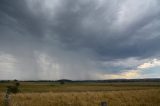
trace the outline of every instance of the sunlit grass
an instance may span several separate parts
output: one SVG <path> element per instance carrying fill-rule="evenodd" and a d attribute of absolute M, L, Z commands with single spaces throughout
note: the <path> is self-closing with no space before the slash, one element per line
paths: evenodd
<path fill-rule="evenodd" d="M 11 99 L 12 98 L 10 102 L 11 104 L 11 106 L 99 106 L 101 101 L 108 101 L 106 102 L 110 105 L 108 106 L 159 106 L 160 104 L 160 90 L 135 90 L 133 91 L 119 91 L 101 92 L 74 92 L 56 93 L 52 92 L 44 93 L 22 93 L 11 95 Z"/>
<path fill-rule="evenodd" d="M 11 94 L 9 104 L 10 102 L 10 106 L 100 106 L 100 102 L 105 101 L 110 105 L 108 106 L 160 106 L 160 83 L 158 82 L 148 82 L 150 83 L 145 82 L 139 83 L 135 82 L 129 83 L 67 83 L 63 84 L 48 82 L 44 83 L 38 82 L 39 83 L 27 82 L 21 82 L 20 85 L 20 93 L 16 94 Z M 4 106 L 2 104 L 4 101 L 4 97 L 7 85 L 10 85 L 10 83 L 4 83 L 0 84 L 0 106 Z"/>

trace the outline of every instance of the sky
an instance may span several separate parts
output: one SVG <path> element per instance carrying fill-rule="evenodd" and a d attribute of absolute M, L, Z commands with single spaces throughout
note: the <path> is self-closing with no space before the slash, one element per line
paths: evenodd
<path fill-rule="evenodd" d="M 25 80 L 56 80 L 60 79 L 83 80 L 119 79 L 151 78 L 160 78 L 160 4 L 160 0 L 0 0 L 0 80 L 12 79 Z"/>

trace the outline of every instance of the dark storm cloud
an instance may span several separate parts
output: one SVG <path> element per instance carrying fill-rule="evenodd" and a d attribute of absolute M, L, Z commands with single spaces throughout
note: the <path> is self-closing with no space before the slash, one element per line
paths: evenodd
<path fill-rule="evenodd" d="M 115 2 L 103 1 L 104 5 L 102 3 L 100 7 L 97 6 L 98 2 L 96 1 L 89 1 L 84 3 L 80 1 L 74 1 L 70 0 L 70 1 L 65 2 L 56 15 L 56 19 L 54 21 L 58 22 L 58 25 L 53 26 L 53 33 L 56 33 L 60 41 L 64 43 L 69 49 L 79 49 L 86 48 L 92 50 L 93 52 L 97 57 L 97 58 L 104 59 L 115 59 L 119 58 L 138 57 L 142 57 L 153 56 L 153 54 L 157 54 L 159 51 L 158 42 L 159 44 L 159 35 L 155 38 L 151 39 L 143 39 L 145 38 L 154 35 L 153 28 L 149 34 L 145 33 L 146 34 L 140 33 L 139 35 L 138 31 L 142 29 L 145 26 L 151 23 L 155 20 L 159 22 L 159 10 L 154 14 L 154 12 L 152 13 L 144 14 L 144 16 L 140 14 L 139 14 L 141 18 L 126 28 L 126 30 L 122 31 L 117 31 L 111 28 L 112 24 L 116 22 L 118 15 L 120 2 L 116 1 Z M 151 4 L 151 8 L 149 5 L 148 7 L 150 12 L 154 11 L 153 7 Z M 124 22 L 120 27 L 121 28 L 126 27 Z M 133 38 L 137 36 L 137 40 Z M 160 26 L 157 26 L 157 32 L 159 27 Z M 158 6 L 158 2 L 156 2 Z M 127 21 L 127 17 L 125 17 L 126 19 Z M 158 7 L 156 8 L 159 9 Z"/>
<path fill-rule="evenodd" d="M 59 7 L 56 14 L 56 18 L 52 20 L 51 19 L 49 24 L 47 18 L 45 19 L 46 15 L 42 14 L 38 15 L 33 13 L 27 6 L 25 1 L 16 1 L 1 0 L 1 24 L 5 24 L 9 21 L 15 21 L 13 22 L 8 22 L 10 29 L 15 28 L 23 30 L 31 36 L 36 37 L 36 39 L 40 39 L 45 34 L 48 29 L 51 30 L 51 36 L 57 36 L 61 42 L 65 44 L 67 48 L 73 49 L 77 49 L 86 48 L 90 49 L 94 52 L 101 58 L 111 58 L 139 57 L 147 55 L 148 56 L 152 56 L 152 52 L 159 51 L 158 45 L 159 43 L 159 37 L 155 39 L 147 40 L 143 39 L 146 35 L 139 35 L 143 37 L 138 39 L 137 39 L 133 42 L 132 40 L 132 36 L 134 36 L 136 32 L 146 25 L 154 20 L 159 18 L 159 13 L 152 16 L 144 17 L 143 21 L 133 23 L 133 25 L 129 26 L 128 30 L 121 32 L 112 32 L 109 27 L 116 21 L 116 16 L 118 11 L 118 1 L 113 5 L 112 2 L 104 2 L 104 4 L 99 7 L 97 6 L 98 2 L 96 1 L 87 1 L 89 2 L 81 1 L 75 1 L 71 0 L 67 1 L 61 1 L 63 5 Z M 91 26 L 83 26 L 88 22 L 90 21 Z M 114 9 L 111 11 L 108 11 L 111 7 L 112 4 Z M 131 45 L 129 45 L 130 41 L 134 43 Z M 58 24 L 54 24 L 56 20 Z M 39 6 L 37 9 L 41 9 Z M 49 16 L 51 14 L 48 14 L 48 18 Z M 150 50 L 147 48 L 150 47 Z M 123 23 L 122 25 L 121 27 L 123 27 Z M 85 22 L 86 19 L 86 23 Z"/>
<path fill-rule="evenodd" d="M 128 26 L 127 30 L 121 32 L 115 32 L 111 30 L 110 29 L 110 25 L 116 21 L 116 19 L 112 18 L 117 15 L 118 9 L 114 11 L 106 11 L 108 10 L 107 6 L 112 5 L 112 3 L 102 5 L 102 7 L 98 8 L 96 8 L 96 6 L 97 2 L 93 1 L 95 2 L 90 2 L 86 5 L 78 5 L 80 9 L 76 12 L 72 11 L 72 9 L 77 3 L 70 5 L 71 3 L 68 3 L 69 5 L 67 5 L 63 11 L 59 14 L 58 15 L 58 20 L 62 23 L 60 26 L 56 26 L 57 31 L 60 38 L 60 39 L 70 47 L 74 47 L 83 48 L 83 47 L 88 48 L 92 50 L 97 54 L 99 59 L 100 58 L 105 59 L 105 58 L 110 59 L 115 58 L 115 59 L 119 58 L 138 57 L 142 57 L 151 56 L 157 52 L 159 52 L 159 35 L 155 38 L 151 39 L 143 39 L 147 36 L 153 36 L 146 33 L 145 32 L 145 36 L 142 32 L 142 34 L 137 33 L 140 29 L 147 25 L 154 20 L 160 21 L 159 20 L 159 10 L 157 14 L 148 13 L 141 17 L 144 19 L 140 19 L 132 25 Z M 85 30 L 81 25 L 85 18 L 90 18 L 86 21 L 93 21 L 90 26 L 88 26 Z M 141 37 L 137 39 L 136 40 L 132 39 L 135 36 Z M 125 27 L 122 23 L 122 28 Z M 104 19 L 108 17 L 108 20 Z M 154 31 L 150 33 L 154 34 Z M 114 7 L 116 8 L 118 4 Z M 110 17 L 109 15 L 114 16 Z M 152 10 L 148 10 L 151 11 L 152 13 Z M 132 44 L 129 43 L 132 42 Z M 126 19 L 127 21 L 127 16 Z"/>
<path fill-rule="evenodd" d="M 26 78 L 27 79 L 29 75 L 31 78 L 36 77 L 35 79 L 39 79 L 43 77 L 42 73 L 45 74 L 44 70 L 50 70 L 46 67 L 50 67 L 50 69 L 57 70 L 59 77 L 52 75 L 57 78 L 62 78 L 64 77 L 76 79 L 75 74 L 83 74 L 78 77 L 80 79 L 98 77 L 90 74 L 91 72 L 96 74 L 99 73 L 121 73 L 123 69 L 128 70 L 135 69 L 136 66 L 142 63 L 147 59 L 158 58 L 160 51 L 159 45 L 160 39 L 160 10 L 159 6 L 160 2 L 157 0 L 138 1 L 138 0 L 133 1 L 129 0 L 123 1 L 115 0 L 111 1 L 107 0 L 40 0 L 0 0 L 0 51 L 3 54 L 9 54 L 9 58 L 13 56 L 19 63 L 17 67 L 19 71 L 15 71 L 22 77 L 21 72 L 28 74 Z M 119 61 L 135 63 L 127 66 L 122 63 L 119 66 Z M 117 62 L 116 66 L 114 62 Z M 47 77 L 47 73 L 45 78 Z"/>
<path fill-rule="evenodd" d="M 35 36 L 39 36 L 39 37 L 43 35 L 43 30 L 45 30 L 45 24 L 43 23 L 43 19 L 41 19 L 41 17 L 34 16 L 34 14 L 32 14 L 32 13 L 28 8 L 28 6 L 27 6 L 25 1 L 23 0 L 12 1 L 6 0 L 1 0 L 0 3 L 1 1 L 0 8 L 1 20 L 0 20 L 2 25 L 3 25 L 7 27 L 9 27 L 9 29 L 14 29 L 18 31 L 23 31 L 23 30 L 27 32 L 28 33 L 30 33 L 30 35 Z"/>

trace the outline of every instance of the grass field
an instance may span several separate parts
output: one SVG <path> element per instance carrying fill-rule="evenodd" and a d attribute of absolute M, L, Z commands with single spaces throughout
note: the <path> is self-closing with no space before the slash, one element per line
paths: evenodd
<path fill-rule="evenodd" d="M 21 92 L 17 94 L 11 94 L 10 97 L 10 106 L 100 106 L 100 102 L 105 101 L 110 105 L 108 106 L 160 106 L 160 83 L 154 82 L 143 82 L 121 83 L 67 83 L 63 84 L 48 82 L 21 82 L 20 88 Z M 4 98 L 6 87 L 7 85 L 11 85 L 8 83 L 0 83 L 0 105 L 4 106 L 3 105 Z"/>

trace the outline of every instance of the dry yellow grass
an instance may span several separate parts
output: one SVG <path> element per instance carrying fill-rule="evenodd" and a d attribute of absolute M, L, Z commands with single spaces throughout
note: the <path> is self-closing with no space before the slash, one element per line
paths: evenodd
<path fill-rule="evenodd" d="M 142 90 L 124 91 L 119 91 L 101 92 L 72 92 L 56 93 L 52 92 L 44 93 L 23 93 L 13 94 L 12 93 L 10 102 L 11 106 L 100 106 L 100 102 L 103 101 L 107 101 L 109 105 L 110 106 L 160 106 L 160 90 L 156 89 L 154 91 L 154 89 L 152 90 Z M 2 98 L 1 98 L 0 99 L 0 102 L 2 102 Z M 0 95 L 0 97 L 4 96 L 1 94 Z"/>
<path fill-rule="evenodd" d="M 2 106 L 4 98 L 4 93 L 0 93 L 0 106 Z"/>
<path fill-rule="evenodd" d="M 160 106 L 160 83 L 156 82 L 150 82 L 152 83 L 144 82 L 140 83 L 136 82 L 128 83 L 67 83 L 62 85 L 57 83 L 42 83 L 21 82 L 20 89 L 21 93 L 15 94 L 11 94 L 10 97 L 10 106 L 100 106 L 100 102 L 103 101 L 107 101 L 107 103 L 111 106 Z M 4 98 L 4 93 L 6 90 L 6 86 L 10 84 L 8 83 L 1 83 L 0 86 L 0 98 L 0 106 L 3 106 Z"/>

